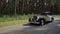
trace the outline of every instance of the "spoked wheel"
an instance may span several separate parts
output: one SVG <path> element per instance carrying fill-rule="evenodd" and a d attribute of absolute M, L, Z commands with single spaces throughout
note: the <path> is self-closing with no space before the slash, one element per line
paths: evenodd
<path fill-rule="evenodd" d="M 40 23 L 40 25 L 45 25 L 45 20 L 41 20 Z"/>

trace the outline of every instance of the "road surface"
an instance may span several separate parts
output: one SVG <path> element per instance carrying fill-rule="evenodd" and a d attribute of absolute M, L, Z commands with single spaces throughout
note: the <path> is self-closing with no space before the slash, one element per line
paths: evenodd
<path fill-rule="evenodd" d="M 55 21 L 51 23 L 49 23 L 45 25 L 41 26 L 31 25 L 24 25 L 26 24 L 18 25 L 11 26 L 1 27 L 0 30 L 0 34 L 60 34 L 60 19 L 55 19 Z"/>

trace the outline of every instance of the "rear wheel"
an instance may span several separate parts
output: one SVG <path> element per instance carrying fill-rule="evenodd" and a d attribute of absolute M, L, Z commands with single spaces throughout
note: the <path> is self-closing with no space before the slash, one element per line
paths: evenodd
<path fill-rule="evenodd" d="M 51 21 L 52 23 L 54 20 L 54 18 L 52 18 Z"/>

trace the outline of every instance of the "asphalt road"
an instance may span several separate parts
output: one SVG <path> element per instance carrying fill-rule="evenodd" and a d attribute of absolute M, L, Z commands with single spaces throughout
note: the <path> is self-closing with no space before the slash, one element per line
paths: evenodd
<path fill-rule="evenodd" d="M 45 25 L 41 26 L 33 25 L 29 25 L 25 24 L 19 25 L 10 26 L 2 27 L 0 29 L 0 34 L 60 34 L 60 19 L 55 19 L 55 21 L 51 23 L 49 23 Z"/>

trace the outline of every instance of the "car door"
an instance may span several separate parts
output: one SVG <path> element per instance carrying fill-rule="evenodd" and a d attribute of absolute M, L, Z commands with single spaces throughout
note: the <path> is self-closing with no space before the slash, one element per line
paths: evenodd
<path fill-rule="evenodd" d="M 44 17 L 46 21 L 51 21 L 51 16 L 49 15 L 47 15 Z"/>

